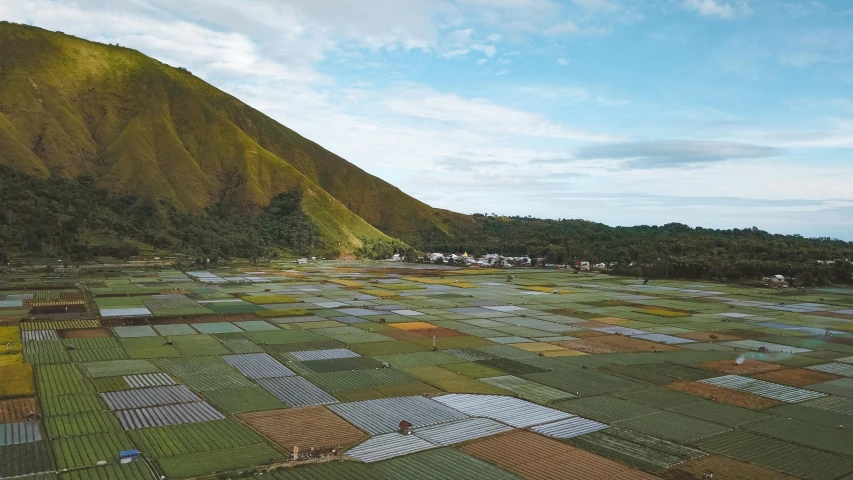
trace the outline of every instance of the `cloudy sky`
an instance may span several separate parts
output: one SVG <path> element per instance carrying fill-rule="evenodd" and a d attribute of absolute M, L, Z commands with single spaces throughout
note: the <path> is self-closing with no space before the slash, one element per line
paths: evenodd
<path fill-rule="evenodd" d="M 845 0 L 93 0 L 0 0 L 0 18 L 130 47 L 175 66 L 181 66 L 270 115 L 291 128 L 429 204 L 458 211 L 587 219 L 615 225 L 679 223 L 721 228 L 756 226 L 774 232 L 853 239 L 853 4 Z"/>

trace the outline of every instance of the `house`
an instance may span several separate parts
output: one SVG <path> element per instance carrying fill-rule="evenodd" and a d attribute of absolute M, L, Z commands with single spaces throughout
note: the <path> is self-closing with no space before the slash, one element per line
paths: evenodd
<path fill-rule="evenodd" d="M 788 286 L 788 282 L 783 275 L 775 275 L 768 277 L 763 277 L 762 280 L 765 284 L 770 284 L 770 285 L 786 287 Z"/>
<path fill-rule="evenodd" d="M 431 253 L 429 254 L 428 255 L 429 261 L 434 262 L 440 259 L 440 260 L 444 260 L 444 255 L 441 253 Z"/>

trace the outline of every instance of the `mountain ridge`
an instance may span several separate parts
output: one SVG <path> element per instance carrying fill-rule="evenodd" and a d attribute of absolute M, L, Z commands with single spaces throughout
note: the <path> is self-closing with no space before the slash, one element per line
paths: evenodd
<path fill-rule="evenodd" d="M 476 229 L 476 222 L 468 216 L 432 208 L 307 139 L 232 96 L 216 88 L 183 69 L 172 67 L 129 48 L 101 44 L 29 26 L 0 23 L 0 150 L 0 162 L 43 179 L 53 175 L 71 179 L 86 175 L 94 177 L 97 185 L 115 196 L 129 196 L 168 203 L 181 211 L 199 213 L 215 203 L 248 210 L 265 206 L 277 195 L 294 189 L 301 192 L 304 212 L 317 223 L 329 243 L 339 242 L 347 253 L 362 246 L 362 239 L 386 239 L 390 236 L 411 240 L 427 229 L 449 237 L 458 229 Z"/>

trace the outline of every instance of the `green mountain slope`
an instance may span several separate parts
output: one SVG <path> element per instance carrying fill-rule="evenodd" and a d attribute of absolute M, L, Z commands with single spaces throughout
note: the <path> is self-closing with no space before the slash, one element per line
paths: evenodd
<path fill-rule="evenodd" d="M 170 67 L 131 49 L 100 44 L 28 26 L 0 22 L 0 163 L 41 178 L 53 176 L 69 179 L 85 176 L 95 177 L 96 185 L 115 196 L 129 196 L 165 203 L 182 212 L 197 213 L 213 205 L 256 210 L 283 192 L 299 191 L 303 210 L 318 228 L 326 243 L 340 243 L 344 253 L 360 247 L 363 239 L 388 239 L 382 232 L 405 239 L 418 238 L 418 232 L 430 230 L 446 236 L 458 228 L 475 228 L 471 217 L 433 209 L 378 178 L 372 176 L 184 70 Z"/>

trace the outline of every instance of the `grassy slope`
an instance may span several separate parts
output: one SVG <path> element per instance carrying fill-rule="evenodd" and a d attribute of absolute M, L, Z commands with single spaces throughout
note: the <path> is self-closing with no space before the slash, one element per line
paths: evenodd
<path fill-rule="evenodd" d="M 327 239 L 358 247 L 358 237 L 377 238 L 384 237 L 374 226 L 395 237 L 414 238 L 418 232 L 429 229 L 449 233 L 460 228 L 477 228 L 471 217 L 430 208 L 391 185 L 367 173 L 230 96 L 186 72 L 168 66 L 130 49 L 95 43 L 28 26 L 0 22 L 0 162 L 41 177 L 56 175 L 71 178 L 85 174 L 95 175 L 100 185 L 115 194 L 164 199 L 184 210 L 196 211 L 218 202 L 243 207 L 266 205 L 274 195 L 297 187 L 304 192 L 304 210 L 316 223 Z"/>

